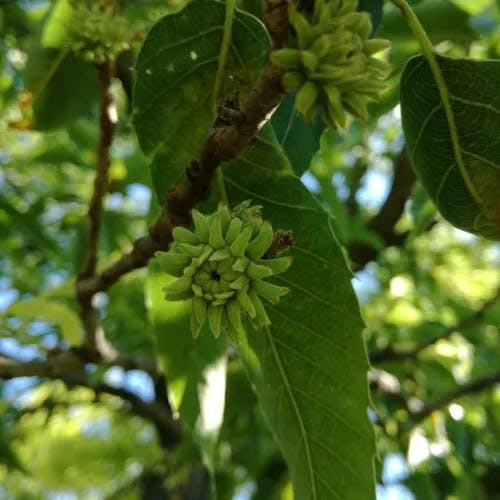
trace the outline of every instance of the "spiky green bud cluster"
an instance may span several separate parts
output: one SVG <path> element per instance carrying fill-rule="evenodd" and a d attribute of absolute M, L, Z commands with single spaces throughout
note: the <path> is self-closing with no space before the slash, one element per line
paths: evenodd
<path fill-rule="evenodd" d="M 331 128 L 346 127 L 346 112 L 364 121 L 368 120 L 367 101 L 371 99 L 378 99 L 380 93 L 385 87 L 383 81 L 390 73 L 390 64 L 372 56 L 389 47 L 390 42 L 382 39 L 369 39 L 373 27 L 368 12 L 357 12 L 358 0 L 315 0 L 314 11 L 310 14 L 299 12 L 294 4 L 289 6 L 289 20 L 295 31 L 295 36 L 289 47 L 276 50 L 271 53 L 271 60 L 275 65 L 288 70 L 283 79 L 283 85 L 288 92 L 297 91 L 295 106 L 309 122 L 313 120 L 318 108 L 322 108 L 325 120 Z"/>
<path fill-rule="evenodd" d="M 263 258 L 273 241 L 274 233 L 271 224 L 262 220 L 259 206 L 251 206 L 248 200 L 231 211 L 222 203 L 214 214 L 204 215 L 196 210 L 192 211 L 194 231 L 181 227 L 173 228 L 173 242 L 168 252 L 158 252 L 157 256 L 166 272 L 178 278 L 164 289 L 166 299 L 173 301 L 192 299 L 191 332 L 196 338 L 206 321 L 215 337 L 219 336 L 222 328 L 226 328 L 233 339 L 241 339 L 243 335 L 241 315 L 246 314 L 257 329 L 271 324 L 261 300 L 262 297 L 273 303 L 277 303 L 280 297 L 288 292 L 287 288 L 268 283 L 265 279 L 285 271 L 291 264 L 291 257 L 282 257 L 270 259 Z"/>
<path fill-rule="evenodd" d="M 66 46 L 71 50 L 77 53 L 84 59 L 90 62 L 100 64 L 106 61 L 115 59 L 117 55 L 127 47 L 126 41 L 128 36 L 126 20 L 117 14 L 112 6 L 103 7 L 97 2 L 91 1 L 89 6 L 87 2 L 73 1 L 73 12 L 66 33 Z"/>

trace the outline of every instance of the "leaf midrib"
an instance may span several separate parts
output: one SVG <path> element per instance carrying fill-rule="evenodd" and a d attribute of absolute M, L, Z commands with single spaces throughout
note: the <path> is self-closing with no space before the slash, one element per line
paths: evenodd
<path fill-rule="evenodd" d="M 303 419 L 294 395 L 285 370 L 282 363 L 271 333 L 268 327 L 265 331 L 277 366 L 292 407 L 298 423 L 306 457 L 308 472 L 311 488 L 312 500 L 318 500 L 316 489 L 315 476 L 312 460 L 309 442 Z"/>

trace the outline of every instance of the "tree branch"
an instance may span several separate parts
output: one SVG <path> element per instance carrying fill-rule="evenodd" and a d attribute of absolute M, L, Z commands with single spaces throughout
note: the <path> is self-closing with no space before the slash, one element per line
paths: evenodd
<path fill-rule="evenodd" d="M 394 228 L 404 210 L 405 205 L 411 194 L 415 181 L 415 177 L 409 156 L 405 147 L 401 152 L 395 161 L 394 168 L 394 173 L 390 191 L 384 203 L 377 214 L 368 222 L 367 229 L 373 232 L 380 237 L 386 246 L 401 246 L 406 239 L 406 234 L 399 234 L 395 232 Z M 357 243 L 355 242 L 349 245 L 348 250 L 350 258 L 354 265 L 355 270 L 361 269 L 368 263 L 376 259 L 378 250 L 372 246 L 365 243 Z"/>
<path fill-rule="evenodd" d="M 87 239 L 87 251 L 86 260 L 80 275 L 82 277 L 92 276 L 95 272 L 97 261 L 98 245 L 101 223 L 101 218 L 103 202 L 105 196 L 108 190 L 108 174 L 110 162 L 110 151 L 116 120 L 116 112 L 111 91 L 111 82 L 113 67 L 111 60 L 98 65 L 97 69 L 99 84 L 100 105 L 99 120 L 99 128 L 100 132 L 97 150 L 97 169 L 94 181 L 94 187 L 88 210 L 88 215 L 89 225 Z"/>
<path fill-rule="evenodd" d="M 4 354 L 0 354 L 0 378 L 6 380 L 21 377 L 38 377 L 63 381 L 67 387 L 72 388 L 78 386 L 86 387 L 92 390 L 97 394 L 109 394 L 120 398 L 128 403 L 132 412 L 153 423 L 157 431 L 161 445 L 166 449 L 173 447 L 180 440 L 181 434 L 180 424 L 174 420 L 171 408 L 167 398 L 159 398 L 152 402 L 146 402 L 126 389 L 113 387 L 101 382 L 94 383 L 89 380 L 85 371 L 85 363 L 82 361 L 78 347 L 67 351 L 60 352 L 44 360 L 35 360 L 27 362 L 22 362 Z"/>
<path fill-rule="evenodd" d="M 411 413 L 412 418 L 416 424 L 421 421 L 435 411 L 444 407 L 451 403 L 451 402 L 468 394 L 476 393 L 500 383 L 500 370 L 491 374 L 476 379 L 457 387 L 456 389 L 426 404 L 421 408 Z"/>
<path fill-rule="evenodd" d="M 80 280 L 77 284 L 79 297 L 91 297 L 96 293 L 107 289 L 115 283 L 124 275 L 147 264 L 157 250 L 167 250 L 171 241 L 173 228 L 179 225 L 189 225 L 191 218 L 190 211 L 197 203 L 206 199 L 216 170 L 222 163 L 235 157 L 245 149 L 279 103 L 285 94 L 281 84 L 283 70 L 274 66 L 269 62 L 262 77 L 248 98 L 242 110 L 236 109 L 232 121 L 219 117 L 210 129 L 198 155 L 187 168 L 184 180 L 167 194 L 165 204 L 161 214 L 149 230 L 149 234 L 135 241 L 130 252 L 96 276 Z M 285 39 L 284 33 L 288 30 L 287 3 L 281 0 L 268 0 L 268 12 L 272 19 L 268 25 L 277 46 Z"/>
<path fill-rule="evenodd" d="M 369 355 L 371 363 L 377 363 L 415 358 L 425 349 L 435 344 L 439 341 L 450 337 L 453 333 L 472 326 L 482 319 L 486 311 L 500 300 L 500 287 L 492 297 L 483 304 L 479 309 L 460 319 L 456 324 L 446 328 L 439 334 L 434 336 L 419 343 L 415 347 L 408 349 L 398 349 L 391 346 L 384 349 L 375 351 Z"/>
<path fill-rule="evenodd" d="M 45 360 L 20 361 L 4 353 L 0 352 L 0 379 L 8 380 L 19 377 L 42 377 L 53 378 L 74 373 L 79 373 L 83 371 L 86 364 L 95 360 L 89 360 L 86 356 L 87 352 L 84 348 L 78 347 L 73 347 L 65 351 L 57 350 L 51 351 Z M 145 358 L 137 358 L 132 356 L 128 356 L 115 351 L 111 354 L 107 352 L 101 359 L 99 365 L 109 367 L 118 366 L 126 370 L 140 370 L 146 373 L 155 381 L 161 379 L 162 375 L 158 369 L 154 360 Z"/>
<path fill-rule="evenodd" d="M 71 350 L 56 353 L 44 360 L 35 360 L 23 362 L 4 354 L 0 352 L 0 379 L 8 380 L 19 377 L 39 377 L 56 378 L 63 375 L 81 372 L 83 368 L 82 361 L 76 352 Z"/>
<path fill-rule="evenodd" d="M 86 336 L 86 344 L 91 351 L 95 349 L 97 323 L 96 312 L 92 304 L 92 296 L 80 293 L 78 285 L 80 281 L 95 275 L 97 260 L 103 201 L 108 189 L 108 174 L 110 162 L 110 151 L 116 120 L 116 113 L 111 92 L 111 83 L 113 64 L 110 60 L 96 66 L 97 70 L 99 83 L 100 105 L 99 125 L 100 133 L 97 151 L 97 168 L 92 196 L 89 204 L 88 215 L 89 226 L 88 230 L 86 259 L 82 270 L 77 279 L 76 288 L 77 299 L 80 306 L 80 313 Z"/>

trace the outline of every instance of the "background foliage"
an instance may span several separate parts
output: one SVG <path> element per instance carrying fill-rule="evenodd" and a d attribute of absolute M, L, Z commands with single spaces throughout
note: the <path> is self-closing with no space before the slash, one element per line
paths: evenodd
<path fill-rule="evenodd" d="M 292 229 L 305 246 L 292 251 L 297 263 L 283 279 L 301 289 L 301 308 L 288 297 L 273 314 L 275 348 L 303 397 L 305 430 L 321 463 L 317 473 L 334 472 L 317 498 L 348 498 L 349 481 L 369 484 L 371 478 L 355 474 L 360 462 L 369 470 L 372 445 L 368 420 L 351 409 L 350 390 L 359 409 L 366 407 L 365 358 L 359 336 L 361 325 L 343 258 L 328 225 L 343 245 L 366 327 L 363 333 L 371 363 L 369 378 L 372 403 L 369 416 L 374 425 L 378 455 L 375 461 L 378 498 L 498 499 L 500 425 L 499 358 L 499 244 L 454 229 L 440 215 L 413 174 L 402 135 L 399 82 L 405 63 L 420 50 L 399 12 L 387 2 L 360 2 L 373 16 L 377 36 L 393 41 L 388 57 L 394 68 L 383 102 L 372 105 L 369 124 L 352 123 L 344 132 L 323 131 L 321 122 L 309 128 L 293 110 L 291 97 L 284 100 L 255 145 L 224 169 L 231 201 L 254 198 L 277 227 Z M 252 373 L 257 395 L 248 382 L 244 365 L 233 348 L 202 333 L 195 343 L 188 334 L 185 306 L 164 303 L 160 291 L 166 280 L 154 261 L 95 297 L 98 316 L 109 342 L 123 355 L 119 363 L 86 363 L 83 372 L 7 377 L 0 385 L 0 496 L 15 498 L 150 498 L 170 492 L 172 498 L 204 498 L 210 489 L 220 499 L 292 499 L 291 480 L 310 488 L 310 477 L 302 477 L 302 466 L 290 474 L 268 425 L 269 421 L 288 457 L 293 454 L 297 432 L 292 405 L 278 408 L 274 391 L 280 386 L 278 365 L 272 359 L 263 364 L 267 377 Z M 59 46 L 66 13 L 65 0 L 0 2 L 0 227 L 2 238 L 0 261 L 0 371 L 14 361 L 35 365 L 83 342 L 73 283 L 84 262 L 87 206 L 92 194 L 99 136 L 99 93 L 95 67 Z M 159 211 L 165 190 L 178 180 L 211 123 L 211 95 L 219 47 L 205 40 L 185 50 L 196 55 L 185 69 L 174 64 L 181 51 L 174 51 L 172 69 L 160 59 L 137 65 L 136 103 L 132 104 L 132 67 L 142 51 L 159 49 L 142 43 L 155 21 L 182 8 L 186 1 L 121 0 L 121 13 L 127 22 L 129 47 L 118 56 L 111 88 L 119 116 L 111 150 L 109 191 L 103 213 L 99 256 L 103 268 L 127 252 Z M 423 0 L 410 2 L 441 55 L 497 60 L 500 56 L 500 2 L 492 0 Z M 254 18 L 240 12 L 234 38 L 244 52 L 228 62 L 244 93 L 260 72 L 269 41 L 250 46 L 246 36 L 264 28 Z M 158 355 L 168 378 L 168 399 L 164 377 L 140 364 L 130 365 L 122 359 L 149 360 Z M 301 332 L 320 330 L 336 337 L 333 347 L 320 338 L 304 347 Z M 175 78 L 200 57 L 211 61 L 211 67 L 182 80 Z M 168 414 L 183 422 L 183 441 L 173 443 Z M 346 442 L 335 441 L 333 454 L 340 453 L 340 463 L 319 449 L 344 434 Z M 257 1 L 240 1 L 240 7 L 258 17 L 263 15 Z M 212 23 L 209 1 L 188 8 L 208 10 L 199 23 Z M 266 360 L 266 342 L 257 337 L 251 346 Z M 493 84 L 481 99 L 490 104 L 499 92 Z M 347 465 L 342 462 L 353 442 L 358 454 Z M 165 73 L 149 82 L 147 74 L 156 65 Z M 158 90 L 163 89 L 161 105 L 147 102 Z M 332 291 L 332 295 L 307 295 L 308 288 Z M 343 343 L 354 360 L 334 353 Z M 324 418 L 323 401 L 339 413 Z M 350 421 L 354 431 L 338 423 L 338 414 Z M 203 208 L 213 207 L 218 189 Z M 266 178 L 265 189 L 251 175 Z M 263 397 L 264 417 L 256 396 Z M 175 128 L 165 112 L 175 115 Z M 176 84 L 168 93 L 168 77 Z M 167 16 L 155 29 L 171 22 Z M 221 5 L 218 22 L 225 18 Z"/>

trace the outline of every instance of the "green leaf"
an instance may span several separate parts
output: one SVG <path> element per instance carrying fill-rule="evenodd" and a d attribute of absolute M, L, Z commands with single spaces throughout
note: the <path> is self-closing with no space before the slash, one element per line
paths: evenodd
<path fill-rule="evenodd" d="M 319 148 L 321 135 L 325 127 L 323 120 L 319 119 L 312 125 L 306 123 L 301 114 L 296 111 L 294 104 L 295 96 L 290 94 L 281 104 L 272 116 L 271 122 L 278 140 L 283 148 L 291 164 L 295 174 L 299 176 L 303 174 L 309 167 L 313 156 Z"/>
<path fill-rule="evenodd" d="M 225 9 L 224 4 L 210 0 L 193 2 L 177 14 L 165 17 L 155 24 L 145 40 L 136 63 L 136 83 L 134 91 L 135 118 L 134 122 L 141 146 L 145 154 L 152 158 L 152 179 L 158 197 L 161 201 L 168 189 L 182 178 L 186 167 L 199 149 L 213 118 L 213 107 L 212 96 L 222 38 Z M 223 88 L 226 94 L 228 90 L 236 89 L 238 82 L 252 83 L 261 71 L 270 45 L 265 26 L 252 16 L 237 10 L 234 21 L 231 46 L 226 66 L 226 77 Z"/>
<path fill-rule="evenodd" d="M 369 405 L 367 378 L 368 363 L 361 334 L 363 324 L 350 281 L 351 273 L 347 266 L 341 249 L 331 229 L 331 220 L 293 172 L 270 128 L 266 127 L 255 145 L 223 169 L 232 205 L 248 198 L 263 206 L 263 215 L 272 222 L 275 229 L 292 230 L 296 241 L 291 253 L 295 262 L 283 276 L 275 279 L 275 283 L 290 288 L 290 293 L 282 298 L 279 306 L 268 306 L 267 311 L 272 321 L 271 331 L 248 331 L 249 349 L 241 348 L 250 377 L 255 386 L 261 404 L 289 467 L 297 500 L 333 499 L 354 500 L 374 498 L 373 459 L 375 449 L 373 432 L 367 413 Z"/>
<path fill-rule="evenodd" d="M 20 317 L 28 321 L 36 319 L 40 319 L 57 326 L 60 330 L 65 340 L 72 345 L 77 345 L 81 342 L 80 328 L 80 324 L 78 316 L 75 312 L 62 302 L 41 297 L 29 300 L 16 302 L 7 309 L 6 313 Z"/>
<path fill-rule="evenodd" d="M 53 49 L 42 49 L 38 48 L 30 53 L 30 57 L 26 71 L 26 81 L 27 87 L 32 93 L 34 97 L 33 107 L 34 117 L 34 129 L 45 130 L 66 126 L 90 110 L 98 98 L 98 92 L 97 73 L 91 65 L 70 53 Z"/>
<path fill-rule="evenodd" d="M 410 60 L 404 70 L 401 83 L 401 100 L 403 127 L 417 175 L 441 213 L 449 222 L 460 229 L 492 239 L 500 240 L 500 199 L 497 192 L 500 181 L 500 144 L 497 131 L 500 126 L 500 96 L 498 84 L 500 80 L 500 61 L 455 60 L 438 56 L 437 61 L 444 80 L 446 98 L 442 97 L 428 63 L 420 56 Z M 450 117 L 445 114 L 446 106 L 450 108 Z"/>

